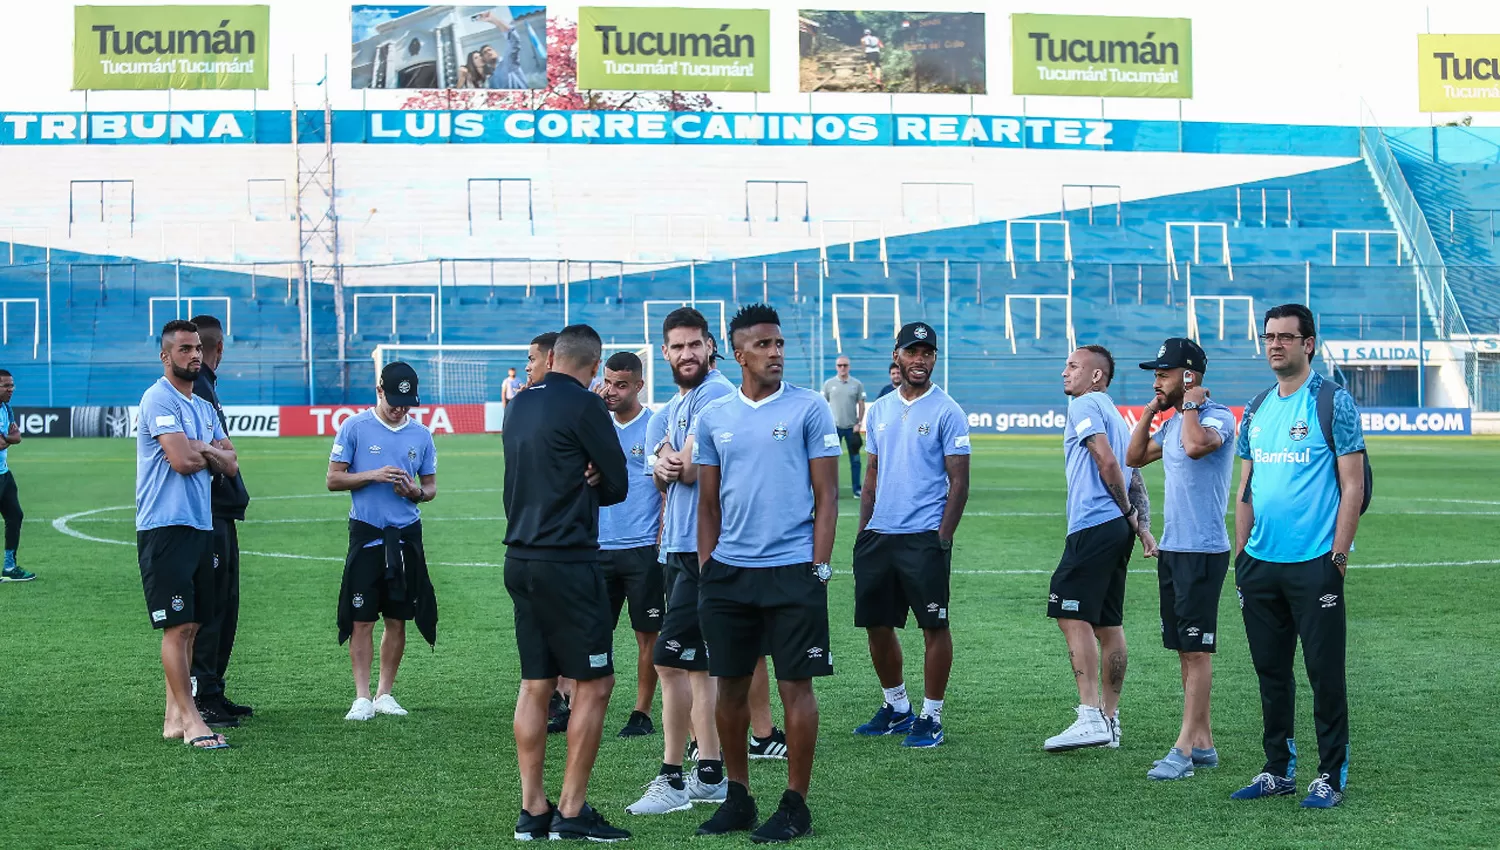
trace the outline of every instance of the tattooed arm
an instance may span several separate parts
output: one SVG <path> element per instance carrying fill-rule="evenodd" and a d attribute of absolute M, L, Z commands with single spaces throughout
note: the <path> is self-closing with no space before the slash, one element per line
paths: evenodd
<path fill-rule="evenodd" d="M 1137 533 L 1142 542 L 1144 556 L 1149 558 L 1157 556 L 1158 544 L 1151 531 L 1150 498 L 1140 470 L 1133 469 L 1128 494 L 1129 502 L 1136 510 L 1136 516 L 1138 520 Z"/>
<path fill-rule="evenodd" d="M 1131 503 L 1126 490 L 1126 483 L 1122 470 L 1108 441 L 1095 435 L 1084 438 L 1084 442 L 1095 462 L 1106 489 L 1110 494 L 1127 520 L 1133 533 L 1139 533 L 1138 518 L 1131 508 Z"/>

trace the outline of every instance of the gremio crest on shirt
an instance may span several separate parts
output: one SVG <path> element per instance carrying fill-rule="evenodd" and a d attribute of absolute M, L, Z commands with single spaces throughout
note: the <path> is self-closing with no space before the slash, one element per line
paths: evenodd
<path fill-rule="evenodd" d="M 926 436 L 930 433 L 931 428 L 929 423 L 924 422 L 919 424 L 916 430 L 919 435 Z"/>
<path fill-rule="evenodd" d="M 630 449 L 630 454 L 634 457 L 639 457 L 644 456 L 645 452 L 644 445 L 637 443 L 639 444 L 632 445 Z"/>
<path fill-rule="evenodd" d="M 417 460 L 418 455 L 417 451 L 415 447 L 409 447 L 407 455 L 409 460 L 413 461 Z"/>
<path fill-rule="evenodd" d="M 783 441 L 787 438 L 788 432 L 788 427 L 784 421 L 776 424 L 772 431 L 773 438 L 778 442 Z"/>
<path fill-rule="evenodd" d="M 1295 441 L 1300 441 L 1306 438 L 1309 432 L 1309 427 L 1306 421 L 1298 419 L 1289 430 L 1290 437 Z"/>

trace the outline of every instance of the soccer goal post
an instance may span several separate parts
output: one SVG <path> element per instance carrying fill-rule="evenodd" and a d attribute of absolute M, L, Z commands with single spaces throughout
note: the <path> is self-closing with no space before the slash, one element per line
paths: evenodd
<path fill-rule="evenodd" d="M 477 404 L 502 401 L 503 385 L 512 367 L 523 381 L 529 344 L 464 345 L 460 344 L 382 344 L 375 347 L 372 353 L 375 380 L 387 364 L 403 360 L 418 372 L 421 397 L 425 405 Z M 648 383 L 642 394 L 643 402 L 650 399 L 652 371 L 649 367 L 652 349 L 644 344 L 632 342 L 620 344 L 605 342 L 599 371 L 612 354 L 622 351 L 634 352 L 648 366 L 643 376 Z"/>

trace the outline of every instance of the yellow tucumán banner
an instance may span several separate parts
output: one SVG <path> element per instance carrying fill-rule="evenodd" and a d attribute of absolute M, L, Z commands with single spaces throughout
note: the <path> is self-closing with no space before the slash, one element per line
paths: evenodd
<path fill-rule="evenodd" d="M 1419 109 L 1423 112 L 1500 112 L 1500 34 L 1466 34 L 1460 35 L 1418 34 Z"/>

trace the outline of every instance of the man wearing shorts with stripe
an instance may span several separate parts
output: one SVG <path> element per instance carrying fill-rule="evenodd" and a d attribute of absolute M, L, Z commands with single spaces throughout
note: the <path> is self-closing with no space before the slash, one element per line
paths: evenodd
<path fill-rule="evenodd" d="M 949 615 L 949 592 L 952 540 L 968 498 L 970 441 L 967 419 L 957 403 L 930 381 L 939 341 L 935 329 L 918 321 L 900 329 L 893 354 L 902 371 L 901 389 L 871 406 L 866 426 L 869 464 L 860 508 L 860 530 L 854 547 L 855 625 L 866 629 L 871 658 L 883 690 L 884 704 L 871 720 L 854 730 L 859 735 L 878 736 L 905 733 L 902 746 L 925 749 L 943 744 L 942 710 L 953 657 Z M 905 627 L 909 609 L 915 616 L 925 639 L 924 700 L 920 715 L 915 715 L 904 684 L 901 648 L 894 629 Z"/>
<path fill-rule="evenodd" d="M 1210 720 L 1211 661 L 1217 647 L 1217 618 L 1220 596 L 1229 561 L 1229 540 L 1224 520 L 1232 471 L 1235 418 L 1230 409 L 1210 399 L 1202 381 L 1207 365 L 1205 352 L 1191 339 L 1166 339 L 1154 360 L 1139 364 L 1142 369 L 1155 371 L 1155 393 L 1133 431 L 1126 463 L 1137 470 L 1157 461 L 1163 461 L 1165 489 L 1164 528 L 1157 566 L 1163 646 L 1178 652 L 1185 697 L 1182 726 L 1175 744 L 1146 775 L 1152 780 L 1175 780 L 1194 776 L 1194 768 L 1218 766 Z M 1150 430 L 1156 413 L 1173 408 L 1177 411 L 1152 437 Z"/>
<path fill-rule="evenodd" d="M 163 631 L 161 653 L 167 691 L 163 738 L 183 740 L 197 749 L 221 749 L 229 746 L 221 735 L 213 734 L 198 711 L 191 692 L 190 667 L 194 642 L 200 625 L 213 614 L 214 583 L 211 473 L 238 474 L 237 458 L 210 403 L 191 394 L 201 365 L 202 347 L 197 328 L 190 322 L 175 319 L 164 326 L 160 339 L 164 375 L 141 397 L 137 440 L 136 515 L 138 560 L 150 623 Z"/>

